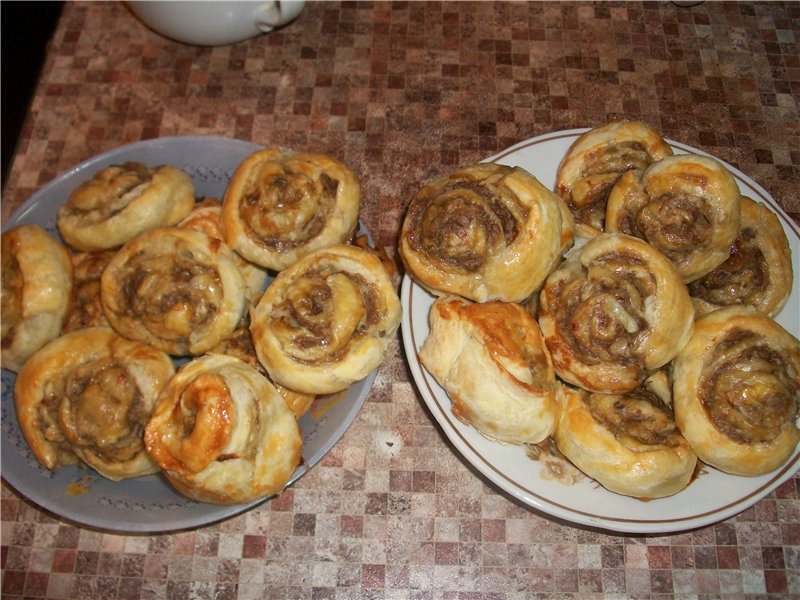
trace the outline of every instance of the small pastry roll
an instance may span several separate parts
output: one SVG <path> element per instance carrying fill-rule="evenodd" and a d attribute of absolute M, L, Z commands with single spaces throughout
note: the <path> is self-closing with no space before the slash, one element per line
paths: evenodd
<path fill-rule="evenodd" d="M 100 251 L 96 252 L 79 252 L 70 254 L 73 268 L 73 290 L 72 305 L 63 327 L 63 332 L 69 332 L 89 327 L 110 327 L 103 311 L 100 296 L 100 279 L 103 271 L 114 255 L 115 251 Z"/>
<path fill-rule="evenodd" d="M 282 491 L 301 460 L 302 441 L 301 432 L 293 414 L 270 382 L 254 368 L 234 357 L 208 354 L 184 364 L 161 393 L 155 411 L 146 427 L 144 437 L 147 448 L 173 486 L 181 493 L 197 501 L 219 504 L 234 504 L 251 502 Z"/>
<path fill-rule="evenodd" d="M 672 149 L 656 130 L 647 124 L 639 121 L 615 121 L 592 129 L 582 134 L 574 141 L 561 161 L 556 175 L 555 192 L 566 203 L 574 217 L 578 232 L 585 237 L 591 237 L 604 230 L 607 197 L 622 173 L 635 169 L 643 170 L 652 163 L 673 154 Z"/>
<path fill-rule="evenodd" d="M 195 202 L 195 188 L 190 176 L 180 169 L 170 165 L 148 167 L 140 163 L 129 162 L 102 169 L 91 179 L 79 185 L 72 193 L 58 211 L 58 227 L 67 244 L 75 249 L 88 252 L 116 248 L 143 232 L 157 227 L 174 225 L 192 210 Z"/>
<path fill-rule="evenodd" d="M 259 303 L 251 312 L 251 331 L 258 358 L 272 380 L 293 390 L 310 394 L 328 394 L 342 391 L 365 376 L 382 363 L 386 349 L 397 330 L 401 316 L 400 300 L 389 276 L 375 253 L 348 245 L 336 245 L 307 255 L 279 274 L 267 289 Z"/>
<path fill-rule="evenodd" d="M 173 355 L 199 355 L 209 350 L 233 333 L 246 309 L 246 286 L 230 249 L 223 243 L 201 232 L 179 227 L 165 227 L 145 232 L 129 242 L 115 254 L 101 276 L 101 299 L 106 316 L 112 327 L 125 337 L 144 342 Z"/>
<path fill-rule="evenodd" d="M 740 192 L 732 175 L 721 163 L 709 157 L 692 155 L 675 155 L 654 163 L 644 171 L 629 171 L 621 178 L 609 194 L 606 217 L 606 231 L 623 233 L 643 239 L 664 253 L 676 266 L 684 282 L 689 283 L 707 274 L 727 259 L 740 228 Z"/>
<path fill-rule="evenodd" d="M 345 165 L 332 157 L 320 154 L 294 152 L 276 149 L 266 149 L 251 154 L 236 168 L 223 200 L 222 227 L 225 240 L 235 251 L 251 262 L 276 271 L 283 270 L 311 251 L 333 245 L 347 242 L 353 235 L 357 226 L 360 207 L 360 183 L 355 174 Z"/>
<path fill-rule="evenodd" d="M 482 163 L 465 167 L 426 185 L 414 196 L 407 210 L 400 235 L 399 252 L 409 275 L 436 296 L 456 295 L 478 302 L 494 299 L 521 302 L 537 290 L 559 261 L 563 252 L 572 242 L 571 223 L 567 211 L 553 193 L 525 170 L 492 163 Z"/>
<path fill-rule="evenodd" d="M 683 348 L 692 332 L 694 312 L 688 292 L 673 264 L 660 252 L 642 240 L 626 235 L 604 233 L 587 242 L 547 279 L 540 295 L 538 319 L 557 374 L 567 382 L 589 391 L 615 393 L 629 391 L 639 386 L 649 372 L 665 365 Z"/>
<path fill-rule="evenodd" d="M 435 299 L 429 315 L 431 330 L 419 353 L 420 361 L 444 388 L 452 402 L 452 412 L 461 421 L 472 426 L 487 438 L 511 444 L 537 444 L 553 433 L 558 416 L 558 405 L 556 399 L 556 381 L 551 360 L 537 323 L 520 304 L 495 301 L 472 303 L 457 297 Z"/>
<path fill-rule="evenodd" d="M 793 453 L 800 439 L 797 422 L 800 405 L 800 342 L 775 321 L 751 307 L 733 306 L 719 309 L 698 319 L 691 339 L 675 359 L 673 365 L 675 419 L 684 436 L 702 461 L 723 471 L 737 475 L 756 476 L 770 472 L 784 464 Z"/>
<path fill-rule="evenodd" d="M 792 291 L 793 274 L 791 250 L 786 234 L 776 214 L 765 205 L 743 196 L 741 200 L 741 229 L 731 249 L 729 258 L 710 273 L 690 283 L 688 287 L 697 312 L 702 315 L 723 306 L 738 305 L 748 305 L 773 318 L 780 313 Z"/>
<path fill-rule="evenodd" d="M 670 384 L 664 371 L 658 371 L 640 386 L 628 392 L 617 394 L 593 393 L 561 385 L 563 408 L 554 436 L 558 449 L 583 472 L 611 491 L 619 494 L 646 499 L 670 496 L 685 488 L 693 475 L 697 462 L 697 457 L 675 423 L 671 406 Z"/>
<path fill-rule="evenodd" d="M 116 481 L 157 472 L 158 468 L 146 452 L 142 437 L 145 426 L 154 408 L 157 395 L 174 373 L 173 363 L 168 355 L 142 343 L 125 340 L 108 327 L 83 329 L 62 335 L 39 350 L 28 360 L 18 374 L 14 392 L 17 412 L 22 432 L 38 460 L 49 469 L 74 461 L 70 455 L 74 454 L 103 476 Z"/>
<path fill-rule="evenodd" d="M 0 324 L 2 331 L 2 368 L 16 372 L 31 354 L 59 335 L 70 307 L 73 281 L 73 271 L 68 251 L 61 243 L 37 225 L 23 225 L 9 230 L 2 234 L 2 318 Z"/>

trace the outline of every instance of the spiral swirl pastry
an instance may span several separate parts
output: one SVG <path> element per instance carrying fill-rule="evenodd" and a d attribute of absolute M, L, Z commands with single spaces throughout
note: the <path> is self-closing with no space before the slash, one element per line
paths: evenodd
<path fill-rule="evenodd" d="M 195 202 L 195 189 L 191 178 L 179 168 L 169 165 L 149 167 L 137 162 L 129 162 L 102 169 L 75 189 L 58 211 L 57 223 L 62 236 L 69 246 L 80 251 L 95 251 L 117 248 L 143 232 L 157 227 L 174 225 L 191 211 Z"/>
<path fill-rule="evenodd" d="M 694 333 L 686 346 L 676 357 L 673 364 L 675 419 L 684 436 L 702 461 L 725 472 L 745 476 L 756 476 L 770 472 L 784 464 L 793 453 L 800 439 L 797 422 L 800 405 L 800 342 L 775 321 L 751 307 L 731 306 L 708 313 L 697 320 Z"/>
<path fill-rule="evenodd" d="M 110 327 L 103 311 L 100 296 L 100 280 L 102 273 L 114 255 L 115 251 L 100 251 L 96 252 L 79 252 L 70 254 L 73 268 L 73 286 L 72 305 L 64 324 L 63 331 L 68 332 L 89 327 Z"/>
<path fill-rule="evenodd" d="M 672 149 L 659 133 L 646 123 L 635 121 L 615 121 L 592 129 L 582 134 L 574 141 L 561 161 L 557 171 L 555 187 L 556 194 L 566 203 L 574 217 L 577 231 L 586 237 L 591 237 L 604 230 L 606 205 L 609 193 L 620 177 L 629 170 L 644 170 L 652 163 L 673 154 Z"/>
<path fill-rule="evenodd" d="M 562 385 L 563 408 L 554 436 L 558 449 L 583 472 L 611 491 L 625 495 L 645 499 L 670 496 L 685 488 L 693 476 L 698 458 L 676 425 L 671 407 L 670 383 L 665 371 L 658 371 L 633 390 L 619 394 L 592 393 Z"/>
<path fill-rule="evenodd" d="M 146 427 L 144 438 L 148 450 L 172 485 L 181 493 L 198 501 L 219 504 L 234 504 L 250 502 L 281 492 L 293 474 L 301 459 L 302 441 L 301 432 L 293 414 L 268 380 L 254 368 L 234 357 L 208 354 L 183 365 L 160 394 L 156 408 Z"/>
<path fill-rule="evenodd" d="M 461 421 L 472 426 L 487 438 L 511 444 L 538 444 L 553 432 L 558 416 L 555 375 L 550 357 L 535 319 L 520 304 L 495 301 L 474 304 L 456 296 L 434 300 L 429 317 L 431 330 L 419 353 L 420 362 L 427 368 L 445 390 L 452 401 L 452 412 Z"/>
<path fill-rule="evenodd" d="M 649 372 L 667 364 L 687 342 L 692 331 L 694 312 L 688 292 L 673 264 L 660 252 L 642 240 L 621 234 L 604 233 L 587 242 L 547 279 L 540 295 L 539 322 L 557 374 L 567 382 L 589 391 L 612 393 L 626 392 L 639 386 Z"/>
<path fill-rule="evenodd" d="M 688 285 L 689 291 L 698 313 L 703 314 L 724 306 L 737 305 L 749 305 L 770 317 L 775 317 L 782 310 L 792 290 L 793 274 L 791 251 L 786 234 L 776 214 L 765 205 L 743 196 L 741 200 L 741 229 L 730 250 L 730 255 L 722 264 L 706 275 Z"/>
<path fill-rule="evenodd" d="M 223 243 L 201 232 L 179 227 L 165 227 L 145 232 L 129 242 L 116 253 L 101 276 L 101 300 L 105 314 L 113 328 L 125 337 L 144 342 L 173 355 L 199 355 L 209 350 L 233 333 L 244 314 L 246 306 L 246 286 L 230 249 Z"/>
<path fill-rule="evenodd" d="M 732 175 L 721 163 L 709 157 L 690 155 L 675 155 L 654 163 L 644 171 L 631 171 L 625 174 L 613 188 L 608 199 L 606 218 L 606 231 L 623 233 L 644 239 L 663 253 L 676 265 L 683 281 L 689 283 L 707 274 L 727 259 L 740 228 L 740 192 Z"/>
<path fill-rule="evenodd" d="M 347 166 L 332 157 L 320 154 L 291 152 L 277 149 L 266 149 L 251 154 L 236 168 L 223 199 L 222 228 L 225 240 L 235 251 L 251 262 L 278 271 L 285 269 L 301 257 L 314 250 L 349 241 L 357 228 L 360 205 L 360 184 L 358 178 Z"/>
<path fill-rule="evenodd" d="M 31 354 L 59 335 L 70 308 L 73 280 L 72 264 L 67 249 L 57 240 L 37 225 L 22 225 L 2 233 L 2 265 L 0 294 L 2 309 L 0 324 L 2 335 L 2 368 L 16 372 Z"/>
<path fill-rule="evenodd" d="M 173 363 L 168 355 L 143 343 L 126 340 L 107 327 L 83 329 L 62 335 L 36 352 L 21 369 L 15 383 L 14 396 L 21 429 L 34 454 L 50 470 L 70 461 L 72 453 L 103 476 L 115 481 L 158 472 L 158 466 L 150 459 L 143 442 L 144 429 L 156 403 L 156 397 L 174 373 Z"/>
<path fill-rule="evenodd" d="M 572 223 L 560 201 L 535 178 L 524 170 L 493 163 L 482 163 L 465 167 L 426 185 L 414 196 L 407 210 L 400 235 L 399 252 L 409 275 L 435 295 L 456 295 L 478 302 L 494 299 L 520 302 L 538 289 L 572 241 Z"/>
<path fill-rule="evenodd" d="M 272 380 L 295 391 L 311 394 L 328 394 L 342 391 L 365 376 L 382 363 L 386 349 L 400 324 L 401 308 L 397 293 L 377 254 L 351 245 L 337 245 L 311 253 L 280 273 L 268 288 L 251 314 L 251 331 L 258 358 Z"/>

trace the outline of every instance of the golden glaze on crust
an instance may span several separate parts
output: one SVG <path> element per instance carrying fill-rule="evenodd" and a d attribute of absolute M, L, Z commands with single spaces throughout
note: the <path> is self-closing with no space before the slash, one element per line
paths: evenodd
<path fill-rule="evenodd" d="M 737 475 L 754 476 L 770 472 L 784 464 L 794 451 L 800 439 L 797 422 L 800 399 L 800 342 L 773 320 L 750 307 L 726 307 L 710 313 L 697 320 L 693 336 L 673 362 L 675 419 L 683 434 L 701 460 L 723 471 Z"/>
<path fill-rule="evenodd" d="M 456 295 L 478 302 L 494 299 L 521 302 L 537 290 L 551 270 L 557 265 L 563 252 L 572 242 L 572 224 L 569 212 L 552 192 L 525 170 L 492 163 L 483 163 L 464 167 L 423 187 L 411 201 L 403 222 L 398 249 L 408 274 L 437 296 Z"/>
<path fill-rule="evenodd" d="M 151 456 L 156 460 L 172 485 L 183 494 L 198 501 L 219 504 L 235 504 L 249 502 L 281 492 L 301 460 L 302 437 L 294 415 L 269 381 L 255 369 L 237 358 L 208 353 L 183 365 L 160 395 L 155 411 L 146 428 L 144 439 Z"/>
<path fill-rule="evenodd" d="M 677 155 L 662 159 L 642 171 L 628 171 L 612 189 L 608 199 L 606 218 L 606 231 L 623 233 L 643 239 L 665 254 L 676 266 L 684 282 L 689 283 L 707 274 L 727 259 L 740 228 L 740 192 L 733 176 L 719 161 L 709 157 L 693 155 Z"/>
<path fill-rule="evenodd" d="M 555 395 L 556 380 L 549 354 L 536 322 L 529 313 L 518 304 L 495 301 L 472 303 L 458 297 L 447 297 L 434 300 L 429 317 L 431 330 L 419 353 L 420 362 L 432 373 L 451 399 L 453 414 L 464 423 L 472 425 L 487 438 L 514 444 L 537 444 L 553 433 L 558 415 L 558 406 Z"/>
<path fill-rule="evenodd" d="M 174 225 L 192 210 L 195 202 L 194 185 L 188 174 L 170 164 L 150 168 L 136 161 L 104 168 L 76 188 L 58 211 L 58 227 L 66 243 L 75 250 L 93 251 L 117 248 L 143 232 L 158 227 Z"/>
<path fill-rule="evenodd" d="M 108 327 L 83 329 L 62 335 L 36 352 L 21 369 L 15 383 L 14 397 L 21 430 L 37 459 L 50 470 L 74 461 L 76 456 L 105 477 L 116 481 L 156 472 L 158 468 L 146 452 L 142 438 L 144 428 L 152 412 L 158 394 L 174 373 L 174 367 L 168 355 L 142 343 L 125 340 Z"/>
<path fill-rule="evenodd" d="M 100 279 L 103 271 L 114 255 L 115 251 L 100 251 L 96 252 L 79 252 L 70 254 L 73 267 L 73 286 L 72 305 L 64 324 L 63 331 L 68 332 L 89 327 L 110 327 L 103 311 L 100 296 Z"/>
<path fill-rule="evenodd" d="M 238 253 L 251 262 L 278 271 L 285 269 L 301 257 L 314 250 L 349 241 L 357 228 L 360 205 L 360 182 L 351 169 L 334 158 L 323 154 L 301 153 L 276 149 L 265 149 L 251 154 L 236 169 L 223 199 L 222 228 L 225 241 Z"/>
<path fill-rule="evenodd" d="M 567 382 L 590 391 L 617 393 L 637 388 L 649 371 L 665 366 L 686 343 L 691 334 L 694 312 L 687 290 L 673 264 L 660 252 L 642 240 L 627 235 L 603 233 L 579 248 L 547 280 L 540 295 L 538 319 L 557 374 Z"/>
<path fill-rule="evenodd" d="M 16 372 L 31 354 L 59 335 L 70 306 L 73 282 L 73 270 L 68 251 L 61 243 L 37 225 L 23 225 L 9 230 L 2 234 L 2 292 L 2 316 L 0 323 L 2 330 L 2 367 Z"/>

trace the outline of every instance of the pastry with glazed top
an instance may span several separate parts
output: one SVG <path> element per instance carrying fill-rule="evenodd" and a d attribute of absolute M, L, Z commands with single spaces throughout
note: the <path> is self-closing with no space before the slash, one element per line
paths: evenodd
<path fill-rule="evenodd" d="M 360 182 L 351 169 L 333 157 L 321 154 L 296 152 L 278 149 L 264 149 L 251 154 L 236 168 L 223 199 L 222 226 L 224 238 L 230 247 L 252 263 L 277 271 L 283 270 L 305 255 L 314 250 L 349 241 L 357 228 L 360 205 Z"/>
<path fill-rule="evenodd" d="M 166 227 L 145 232 L 129 242 L 115 254 L 101 276 L 101 299 L 106 316 L 112 327 L 125 337 L 147 343 L 172 355 L 201 355 L 234 333 L 246 310 L 246 286 L 230 249 L 223 243 L 201 232 L 179 227 Z"/>
<path fill-rule="evenodd" d="M 574 141 L 561 161 L 556 175 L 555 192 L 568 206 L 575 219 L 576 231 L 584 237 L 591 237 L 604 230 L 607 196 L 620 177 L 629 170 L 643 170 L 652 163 L 673 154 L 672 149 L 656 130 L 643 121 L 612 121 L 582 134 Z"/>
<path fill-rule="evenodd" d="M 282 492 L 301 460 L 302 442 L 301 432 L 294 416 L 277 391 L 260 372 L 235 357 L 213 354 L 208 354 L 183 365 L 160 394 L 155 410 L 145 429 L 144 439 L 148 451 L 172 485 L 181 493 L 197 501 L 226 505 L 250 502 Z"/>
<path fill-rule="evenodd" d="M 342 391 L 365 376 L 382 363 L 386 349 L 397 330 L 401 316 L 401 304 L 390 277 L 376 253 L 349 245 L 337 245 L 310 253 L 279 274 L 267 289 L 258 304 L 251 312 L 251 331 L 258 358 L 272 380 L 293 390 L 310 394 L 327 394 Z"/>
<path fill-rule="evenodd" d="M 434 300 L 429 316 L 430 332 L 419 352 L 420 361 L 444 388 L 452 402 L 452 412 L 461 421 L 472 426 L 487 438 L 511 444 L 537 444 L 553 433 L 558 416 L 555 376 L 550 358 L 537 323 L 529 313 L 518 304 L 499 301 L 473 303 L 457 297 L 447 297 Z"/>
<path fill-rule="evenodd" d="M 786 234 L 776 214 L 765 205 L 743 195 L 741 199 L 741 228 L 728 257 L 722 264 L 706 275 L 690 283 L 688 288 L 698 314 L 704 314 L 721 307 L 735 305 L 748 305 L 771 317 L 777 316 L 785 305 L 792 290 L 793 272 L 791 250 Z"/>
<path fill-rule="evenodd" d="M 157 395 L 174 373 L 174 366 L 168 355 L 145 344 L 126 340 L 107 327 L 83 329 L 62 335 L 39 350 L 24 364 L 15 382 L 14 395 L 20 427 L 35 456 L 49 470 L 81 460 L 106 478 L 116 481 L 157 472 L 159 467 L 150 459 L 143 442 L 143 432 L 155 405 Z"/>
<path fill-rule="evenodd" d="M 688 292 L 675 267 L 663 254 L 642 240 L 627 235 L 602 233 L 570 254 L 567 259 L 547 280 L 540 295 L 538 321 L 552 358 L 556 374 L 569 383 L 589 391 L 613 393 L 625 392 L 637 388 L 650 372 L 668 364 L 688 341 L 692 331 L 694 312 Z"/>
<path fill-rule="evenodd" d="M 100 280 L 102 273 L 114 255 L 115 251 L 98 251 L 96 252 L 78 252 L 70 254 L 73 268 L 73 288 L 72 305 L 64 324 L 63 331 L 68 332 L 90 327 L 110 327 L 103 311 L 100 296 Z"/>
<path fill-rule="evenodd" d="M 399 243 L 399 252 L 407 272 L 416 282 L 437 296 L 456 295 L 477 302 L 496 300 L 521 302 L 538 289 L 560 260 L 563 252 L 572 242 L 572 221 L 568 211 L 555 195 L 524 169 L 492 163 L 482 163 L 461 168 L 424 186 L 412 199 L 403 222 Z"/>
<path fill-rule="evenodd" d="M 21 225 L 2 233 L 2 289 L 2 316 L 0 323 L 2 330 L 2 368 L 16 372 L 31 354 L 59 335 L 70 307 L 73 282 L 73 272 L 69 252 L 59 241 L 37 225 Z"/>
<path fill-rule="evenodd" d="M 617 182 L 608 197 L 605 231 L 623 233 L 643 239 L 665 254 L 676 266 L 684 282 L 689 283 L 709 273 L 727 259 L 740 228 L 740 193 L 734 177 L 720 162 L 710 157 L 686 154 L 668 157 L 654 163 L 645 170 L 629 171 Z"/>
<path fill-rule="evenodd" d="M 784 464 L 793 453 L 800 439 L 797 421 L 800 408 L 800 342 L 775 321 L 751 307 L 733 306 L 719 309 L 697 319 L 693 336 L 675 359 L 673 365 L 675 419 L 684 436 L 702 461 L 724 472 L 745 476 L 755 476 L 769 473 Z"/>
<path fill-rule="evenodd" d="M 593 393 L 561 385 L 563 407 L 554 436 L 558 449 L 577 467 L 612 492 L 643 499 L 661 498 L 675 494 L 685 488 L 692 478 L 698 458 L 675 424 L 671 403 L 670 383 L 665 371 L 658 371 L 633 390 L 619 394 Z"/>
<path fill-rule="evenodd" d="M 66 243 L 73 249 L 86 252 L 118 248 L 141 233 L 157 227 L 174 225 L 191 211 L 195 202 L 195 188 L 192 179 L 183 170 L 171 165 L 149 167 L 139 162 L 128 162 L 123 164 L 106 167 L 78 186 L 59 209 L 57 220 L 59 230 Z"/>

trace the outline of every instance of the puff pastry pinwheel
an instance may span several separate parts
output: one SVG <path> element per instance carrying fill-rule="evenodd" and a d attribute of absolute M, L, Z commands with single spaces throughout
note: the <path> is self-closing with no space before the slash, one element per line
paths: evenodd
<path fill-rule="evenodd" d="M 642 238 L 665 254 L 676 266 L 684 282 L 689 283 L 707 274 L 727 259 L 740 228 L 740 192 L 732 175 L 720 162 L 712 158 L 698 155 L 675 155 L 656 162 L 643 171 L 629 171 L 617 182 L 608 197 L 605 228 L 609 232 L 619 232 Z"/>
<path fill-rule="evenodd" d="M 594 393 L 561 385 L 563 408 L 554 436 L 558 449 L 582 471 L 612 492 L 639 498 L 658 498 L 673 495 L 686 487 L 693 476 L 698 458 L 675 424 L 671 404 L 670 384 L 664 371 L 657 371 L 640 386 L 630 391 L 618 394 Z"/>
<path fill-rule="evenodd" d="M 349 245 L 337 245 L 308 254 L 279 274 L 265 292 L 258 304 L 251 312 L 251 331 L 258 358 L 267 370 L 272 380 L 293 390 L 310 394 L 328 394 L 342 391 L 381 365 L 387 347 L 400 324 L 401 310 L 399 298 L 389 276 L 376 253 Z"/>
<path fill-rule="evenodd" d="M 103 311 L 100 296 L 100 280 L 102 273 L 114 255 L 115 251 L 99 251 L 95 252 L 78 252 L 70 254 L 73 268 L 73 288 L 72 305 L 64 324 L 63 331 L 68 332 L 89 327 L 95 327 L 110 326 Z"/>
<path fill-rule="evenodd" d="M 694 310 L 686 287 L 673 264 L 660 252 L 642 240 L 628 235 L 603 233 L 583 245 L 549 276 L 541 292 L 538 319 L 557 374 L 567 382 L 589 391 L 613 393 L 625 392 L 637 388 L 650 371 L 663 367 L 683 348 L 692 332 Z"/>
<path fill-rule="evenodd" d="M 59 209 L 57 223 L 62 236 L 70 247 L 83 251 L 93 251 L 117 248 L 143 232 L 157 227 L 174 225 L 192 210 L 195 202 L 195 186 L 190 176 L 177 167 L 170 165 L 151 167 L 135 162 L 128 162 L 123 164 L 106 167 L 78 186 Z"/>
<path fill-rule="evenodd" d="M 179 227 L 165 227 L 148 231 L 131 240 L 116 253 L 101 276 L 101 300 L 105 314 L 112 327 L 125 337 L 145 342 L 172 355 L 201 355 L 212 348 L 234 332 L 246 309 L 246 286 L 230 249 L 223 243 L 201 232 Z"/>
<path fill-rule="evenodd" d="M 675 419 L 684 436 L 702 461 L 722 471 L 743 476 L 756 476 L 770 472 L 784 464 L 793 453 L 800 439 L 797 422 L 800 405 L 800 342 L 775 321 L 751 307 L 730 306 L 709 313 L 696 320 L 694 335 L 672 363 Z"/>
<path fill-rule="evenodd" d="M 289 481 L 301 459 L 302 443 L 301 432 L 294 416 L 277 391 L 264 376 L 254 368 L 235 357 L 213 354 L 208 354 L 182 365 L 160 395 L 155 410 L 145 429 L 144 439 L 150 455 L 157 461 L 168 480 L 180 493 L 198 501 L 219 504 L 235 504 L 251 502 L 281 492 Z"/>
<path fill-rule="evenodd" d="M 59 335 L 70 306 L 73 281 L 73 272 L 69 252 L 61 243 L 37 225 L 22 225 L 2 233 L 2 285 L 1 289 L 2 311 L 0 326 L 2 330 L 2 368 L 16 372 L 32 353 Z"/>
<path fill-rule="evenodd" d="M 609 193 L 622 174 L 633 169 L 644 169 L 652 163 L 673 154 L 672 148 L 651 125 L 638 121 L 614 121 L 584 132 L 574 141 L 561 161 L 556 176 L 555 190 L 557 195 L 566 202 L 575 219 L 577 233 L 590 238 L 604 230 L 606 204 Z"/>
<path fill-rule="evenodd" d="M 345 242 L 351 239 L 357 227 L 360 207 L 360 182 L 351 169 L 333 157 L 321 154 L 295 152 L 277 149 L 264 149 L 251 154 L 236 168 L 223 199 L 222 228 L 225 240 L 234 250 L 253 263 L 278 271 L 283 270 L 310 251 Z"/>
<path fill-rule="evenodd" d="M 775 317 L 785 305 L 792 290 L 793 274 L 791 250 L 786 234 L 776 214 L 766 206 L 744 195 L 741 199 L 741 226 L 740 231 L 730 251 L 730 256 L 719 266 L 706 275 L 688 285 L 695 307 L 700 315 L 724 306 L 737 305 L 748 305 L 771 317 Z"/>
<path fill-rule="evenodd" d="M 403 222 L 399 243 L 399 252 L 409 275 L 421 285 L 438 296 L 457 295 L 476 302 L 489 300 L 522 301 L 539 288 L 548 274 L 560 261 L 562 253 L 572 243 L 572 225 L 568 211 L 555 195 L 524 169 L 492 163 L 482 163 L 464 167 L 423 187 L 411 201 Z"/>
<path fill-rule="evenodd" d="M 472 426 L 487 438 L 513 444 L 538 444 L 553 432 L 558 416 L 555 373 L 538 325 L 531 315 L 518 304 L 499 301 L 473 303 L 457 297 L 445 297 L 434 300 L 429 317 L 431 330 L 419 352 L 420 361 L 444 388 L 452 402 L 452 412 L 461 421 Z"/>
<path fill-rule="evenodd" d="M 33 452 L 40 462 L 51 469 L 73 461 L 73 454 L 105 477 L 115 481 L 158 472 L 158 467 L 148 455 L 143 440 L 144 429 L 156 403 L 156 397 L 174 373 L 174 366 L 168 355 L 143 343 L 126 340 L 107 327 L 83 329 L 62 335 L 34 353 L 19 372 L 14 389 L 15 403 L 21 429 Z"/>

